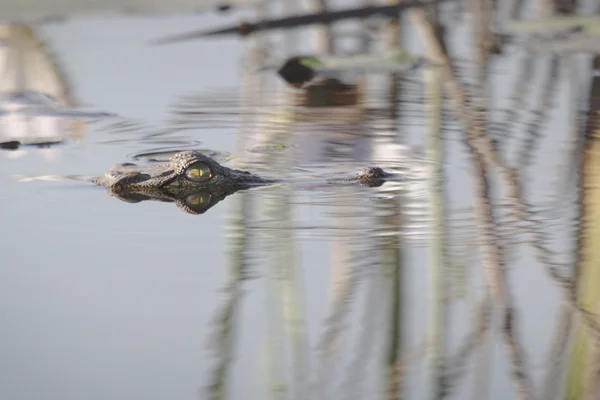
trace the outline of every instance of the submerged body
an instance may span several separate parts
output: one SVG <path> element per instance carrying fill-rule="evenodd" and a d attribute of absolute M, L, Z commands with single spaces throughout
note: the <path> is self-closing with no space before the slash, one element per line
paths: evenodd
<path fill-rule="evenodd" d="M 246 171 L 232 169 L 221 165 L 213 159 L 197 151 L 185 151 L 177 153 L 171 157 L 169 161 L 145 166 L 130 163 L 118 164 L 112 167 L 104 176 L 92 178 L 92 183 L 109 188 L 111 194 L 124 201 L 135 202 L 146 200 L 154 200 L 175 202 L 188 213 L 201 214 L 229 195 L 241 190 L 273 184 L 281 181 L 261 177 Z M 388 179 L 394 177 L 377 167 L 368 167 L 362 169 L 358 174 L 345 178 L 339 178 L 327 182 L 354 182 L 367 186 L 380 186 Z"/>

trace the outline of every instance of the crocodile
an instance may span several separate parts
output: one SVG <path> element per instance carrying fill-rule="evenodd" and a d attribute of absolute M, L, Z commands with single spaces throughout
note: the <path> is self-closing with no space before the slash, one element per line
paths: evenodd
<path fill-rule="evenodd" d="M 272 185 L 283 181 L 265 178 L 246 171 L 229 168 L 220 164 L 212 158 L 197 151 L 182 151 L 173 155 L 168 161 L 149 165 L 139 165 L 131 163 L 123 163 L 115 165 L 103 176 L 90 178 L 90 182 L 109 189 L 109 194 L 123 201 L 134 203 L 146 200 L 174 202 L 183 210 L 192 214 L 202 214 L 228 196 L 238 191 L 260 186 Z M 395 179 L 398 175 L 389 173 L 378 167 L 364 167 L 357 174 L 346 177 L 327 179 L 326 183 L 357 183 L 364 186 L 374 187 L 383 185 L 385 181 Z"/>

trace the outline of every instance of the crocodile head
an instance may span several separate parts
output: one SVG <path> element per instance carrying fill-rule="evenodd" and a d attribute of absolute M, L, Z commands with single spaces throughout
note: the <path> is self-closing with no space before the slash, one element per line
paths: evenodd
<path fill-rule="evenodd" d="M 104 176 L 92 178 L 92 183 L 109 188 L 109 194 L 124 201 L 135 203 L 146 200 L 174 202 L 185 211 L 194 214 L 202 214 L 229 195 L 243 189 L 275 183 L 274 180 L 265 179 L 245 171 L 227 168 L 211 158 L 197 151 L 185 151 L 174 154 L 167 162 L 145 165 L 139 165 L 130 163 L 118 164 L 112 167 Z M 364 186 L 375 187 L 380 186 L 388 180 L 396 179 L 394 175 L 386 172 L 378 167 L 366 167 L 357 174 L 352 176 L 328 180 L 329 184 L 342 183 L 348 184 L 357 183 Z"/>
<path fill-rule="evenodd" d="M 139 165 L 130 163 L 118 164 L 112 167 L 104 176 L 91 178 L 92 183 L 109 188 L 110 194 L 124 201 L 131 202 L 138 202 L 146 200 L 152 200 L 174 202 L 181 208 L 189 213 L 198 214 L 203 213 L 230 194 L 259 185 L 266 185 L 274 182 L 248 172 L 228 168 L 197 151 L 185 151 L 174 154 L 167 162 L 145 165 Z"/>

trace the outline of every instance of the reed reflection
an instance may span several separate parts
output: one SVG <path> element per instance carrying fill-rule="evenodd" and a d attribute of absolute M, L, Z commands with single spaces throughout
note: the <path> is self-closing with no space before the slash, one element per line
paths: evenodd
<path fill-rule="evenodd" d="M 20 157 L 28 151 L 20 147 L 44 148 L 43 153 L 47 159 L 57 159 L 60 149 L 49 148 L 69 140 L 82 141 L 87 128 L 88 120 L 115 116 L 113 114 L 82 109 L 79 100 L 75 97 L 72 85 L 59 60 L 58 56 L 50 50 L 48 46 L 32 26 L 24 24 L 5 24 L 0 27 L 0 39 L 3 45 L 0 49 L 0 66 L 2 73 L 0 80 L 0 149 L 11 150 L 10 157 Z"/>

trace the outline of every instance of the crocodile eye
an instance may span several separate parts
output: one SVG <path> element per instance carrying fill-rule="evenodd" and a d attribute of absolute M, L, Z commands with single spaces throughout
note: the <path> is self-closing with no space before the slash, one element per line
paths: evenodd
<path fill-rule="evenodd" d="M 203 162 L 196 162 L 188 167 L 185 171 L 185 176 L 190 180 L 196 182 L 204 182 L 210 180 L 212 177 L 212 172 L 209 166 Z"/>

